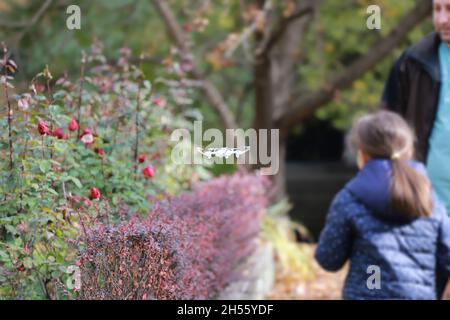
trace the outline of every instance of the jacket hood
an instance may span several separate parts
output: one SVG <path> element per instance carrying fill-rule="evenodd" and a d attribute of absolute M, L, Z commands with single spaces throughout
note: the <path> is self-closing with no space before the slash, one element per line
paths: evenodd
<path fill-rule="evenodd" d="M 390 187 L 392 179 L 391 174 L 391 161 L 386 159 L 372 159 L 366 163 L 366 164 L 359 172 L 345 187 L 365 206 L 376 216 L 384 220 L 388 220 L 394 222 L 408 222 L 405 219 L 405 215 L 392 212 L 390 208 Z M 408 161 L 409 165 L 422 174 L 426 176 L 426 170 L 423 164 L 415 161 Z"/>
<path fill-rule="evenodd" d="M 406 55 L 422 64 L 424 68 L 432 77 L 435 81 L 439 82 L 441 78 L 440 64 L 438 51 L 441 41 L 439 34 L 436 32 L 431 32 L 420 41 L 416 44 L 412 46 L 406 51 Z"/>

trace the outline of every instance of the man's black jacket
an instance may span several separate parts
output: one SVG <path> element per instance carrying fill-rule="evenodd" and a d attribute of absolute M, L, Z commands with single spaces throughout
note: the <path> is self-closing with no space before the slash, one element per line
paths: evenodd
<path fill-rule="evenodd" d="M 429 145 L 429 140 L 433 127 L 439 101 L 439 96 L 441 85 L 441 75 L 438 49 L 441 42 L 439 35 L 436 33 L 429 34 L 418 43 L 406 50 L 393 66 L 390 73 L 384 90 L 381 107 L 398 113 L 403 116 L 414 129 L 416 134 L 416 156 L 419 161 L 426 162 Z"/>

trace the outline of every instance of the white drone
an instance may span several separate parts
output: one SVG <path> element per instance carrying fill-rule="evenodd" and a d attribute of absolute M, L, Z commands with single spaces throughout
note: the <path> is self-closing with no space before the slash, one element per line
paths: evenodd
<path fill-rule="evenodd" d="M 241 155 L 245 153 L 250 150 L 250 146 L 246 146 L 243 151 L 237 148 L 211 148 L 203 149 L 199 147 L 197 147 L 197 151 L 203 155 L 210 159 L 213 157 L 217 157 L 224 158 L 228 159 L 231 155 L 235 154 L 238 159 L 240 155 Z"/>

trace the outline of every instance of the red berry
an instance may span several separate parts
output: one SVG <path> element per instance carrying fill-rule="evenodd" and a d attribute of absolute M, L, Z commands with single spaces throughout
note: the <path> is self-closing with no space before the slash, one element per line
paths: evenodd
<path fill-rule="evenodd" d="M 70 132 L 71 130 L 72 132 L 77 130 L 78 128 L 78 124 L 75 118 L 73 118 L 69 124 L 68 128 Z"/>
<path fill-rule="evenodd" d="M 44 121 L 39 121 L 38 124 L 38 130 L 41 135 L 43 135 L 50 134 L 50 130 L 48 126 L 46 125 Z"/>
<path fill-rule="evenodd" d="M 138 159 L 139 163 L 141 163 L 145 162 L 146 156 L 145 154 L 141 154 Z"/>
<path fill-rule="evenodd" d="M 24 272 L 25 270 L 25 268 L 23 264 L 19 264 L 21 265 L 15 269 L 20 272 Z"/>
<path fill-rule="evenodd" d="M 155 171 L 152 165 L 148 165 L 148 166 L 144 168 L 142 172 L 143 172 L 143 175 L 147 178 L 151 178 L 155 175 Z"/>
<path fill-rule="evenodd" d="M 91 199 L 100 199 L 101 194 L 99 190 L 97 188 L 93 187 L 91 190 Z"/>
<path fill-rule="evenodd" d="M 99 148 L 95 148 L 94 151 L 98 154 L 101 159 L 103 159 L 105 155 L 105 151 L 103 149 Z"/>
<path fill-rule="evenodd" d="M 57 137 L 59 139 L 64 139 L 65 135 L 63 131 L 60 127 L 59 127 L 55 129 L 52 134 L 53 137 Z"/>

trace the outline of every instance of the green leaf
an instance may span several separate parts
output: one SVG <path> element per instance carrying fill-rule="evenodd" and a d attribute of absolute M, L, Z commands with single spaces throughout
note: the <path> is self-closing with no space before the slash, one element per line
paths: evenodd
<path fill-rule="evenodd" d="M 42 263 L 42 258 L 41 254 L 40 254 L 35 251 L 34 252 L 34 259 L 36 264 L 39 265 Z"/>
<path fill-rule="evenodd" d="M 26 257 L 23 261 L 24 267 L 28 269 L 32 268 L 33 266 L 33 262 L 31 258 L 30 257 Z"/>
<path fill-rule="evenodd" d="M 54 195 L 58 196 L 58 194 L 54 189 L 50 188 L 47 189 L 47 190 Z"/>
<path fill-rule="evenodd" d="M 82 185 L 79 179 L 75 177 L 69 176 L 71 177 L 67 177 L 76 185 L 77 188 L 81 189 L 82 187 Z"/>
<path fill-rule="evenodd" d="M 50 105 L 49 108 L 50 113 L 53 118 L 56 118 L 60 113 L 60 107 L 57 105 Z"/>
<path fill-rule="evenodd" d="M 8 253 L 4 251 L 0 251 L 0 258 L 4 261 L 8 261 L 10 258 Z"/>
<path fill-rule="evenodd" d="M 5 225 L 6 230 L 11 234 L 14 235 L 18 232 L 17 231 L 15 227 L 11 225 Z"/>
<path fill-rule="evenodd" d="M 46 160 L 41 160 L 39 163 L 39 169 L 40 169 L 42 173 L 46 173 L 51 170 L 51 165 L 50 161 Z"/>

